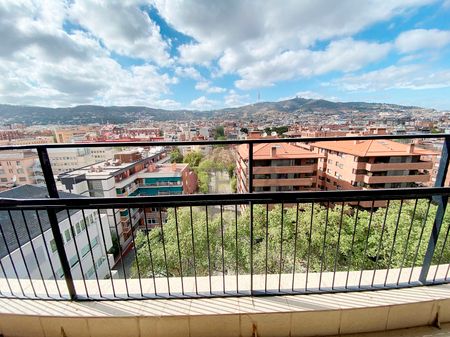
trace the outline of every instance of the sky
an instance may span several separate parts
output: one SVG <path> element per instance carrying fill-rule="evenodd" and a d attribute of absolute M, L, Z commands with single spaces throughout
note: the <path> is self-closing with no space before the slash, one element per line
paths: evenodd
<path fill-rule="evenodd" d="M 0 104 L 35 105 L 57 107 L 85 104 L 116 105 L 143 105 L 156 108 L 205 110 L 251 104 L 260 101 L 277 101 L 297 97 L 345 101 L 381 102 L 420 106 L 450 111 L 450 0 L 235 0 L 199 0 L 193 1 L 171 0 L 64 0 L 0 0 Z"/>

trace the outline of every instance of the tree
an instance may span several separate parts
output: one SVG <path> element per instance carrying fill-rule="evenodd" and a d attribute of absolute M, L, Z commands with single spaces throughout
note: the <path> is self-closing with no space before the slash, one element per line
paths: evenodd
<path fill-rule="evenodd" d="M 213 132 L 214 132 L 214 137 L 216 140 L 220 138 L 220 137 L 224 137 L 222 138 L 225 139 L 224 126 L 220 125 L 216 127 Z"/>
<path fill-rule="evenodd" d="M 276 205 L 271 210 L 262 205 L 253 205 L 253 273 L 291 273 L 295 265 L 296 272 L 345 271 L 349 270 L 397 268 L 421 265 L 427 246 L 437 208 L 433 204 L 428 210 L 428 200 L 418 200 L 417 204 L 413 201 L 391 201 L 388 208 L 379 208 L 372 211 L 339 204 L 328 207 L 317 204 L 300 204 L 296 207 L 283 207 Z M 193 276 L 195 256 L 195 271 L 198 276 L 226 274 L 235 274 L 237 268 L 240 274 L 250 273 L 250 210 L 248 206 L 235 218 L 235 208 L 222 207 L 222 213 L 216 208 L 208 207 L 208 214 L 205 207 L 169 209 L 167 223 L 161 228 L 156 228 L 147 233 L 138 233 L 136 241 L 139 267 L 142 277 L 159 276 L 181 276 L 179 255 L 184 276 Z M 432 263 L 450 263 L 450 248 L 443 244 L 450 225 L 450 217 L 447 211 Z M 132 274 L 137 275 L 135 265 Z M 195 240 L 192 245 L 192 230 Z"/>
<path fill-rule="evenodd" d="M 183 161 L 183 156 L 180 151 L 179 148 L 174 148 L 170 153 L 170 159 L 171 163 L 182 163 Z"/>
<path fill-rule="evenodd" d="M 203 157 L 202 153 L 198 151 L 192 151 L 185 155 L 183 162 L 186 163 L 188 163 L 191 168 L 195 168 L 198 167 Z"/>

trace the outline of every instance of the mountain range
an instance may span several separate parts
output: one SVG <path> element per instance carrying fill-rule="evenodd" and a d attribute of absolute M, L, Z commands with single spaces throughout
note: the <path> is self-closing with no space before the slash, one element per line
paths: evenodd
<path fill-rule="evenodd" d="M 275 102 L 261 102 L 237 107 L 203 111 L 193 110 L 173 110 L 157 109 L 144 106 L 113 106 L 81 105 L 72 107 L 54 108 L 35 106 L 27 106 L 0 104 L 0 116 L 2 124 L 21 123 L 28 125 L 63 124 L 112 123 L 116 124 L 125 123 L 141 120 L 152 120 L 156 121 L 177 120 L 181 121 L 194 120 L 218 117 L 225 119 L 256 119 L 276 114 L 332 114 L 388 111 L 406 113 L 418 113 L 422 110 L 431 110 L 413 106 L 403 106 L 394 104 L 355 102 L 335 102 L 319 99 L 309 99 L 297 97 L 296 98 Z"/>

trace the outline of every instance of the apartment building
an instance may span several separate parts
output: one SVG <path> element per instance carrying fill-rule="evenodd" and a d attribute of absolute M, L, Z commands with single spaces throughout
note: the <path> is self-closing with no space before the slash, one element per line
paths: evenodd
<path fill-rule="evenodd" d="M 38 183 L 35 173 L 35 169 L 39 164 L 39 160 L 36 152 L 29 150 L 24 150 L 22 151 L 2 151 L 0 154 L 0 191 L 9 189 L 15 186 L 29 184 L 34 184 Z"/>
<path fill-rule="evenodd" d="M 69 128 L 55 129 L 54 132 L 54 136 L 57 143 L 70 143 L 74 141 L 76 139 L 85 139 L 86 134 L 91 130 L 91 128 L 85 127 L 78 127 L 74 128 Z"/>
<path fill-rule="evenodd" d="M 56 175 L 66 172 L 72 171 L 85 166 L 92 165 L 92 164 L 112 159 L 115 153 L 114 148 L 108 147 L 102 148 L 52 148 L 48 150 L 49 157 L 51 162 L 53 173 Z"/>
<path fill-rule="evenodd" d="M 317 153 L 325 156 L 319 166 L 319 180 L 318 187 L 323 190 L 352 189 L 399 188 L 422 186 L 426 185 L 431 179 L 430 172 L 434 164 L 429 160 L 430 156 L 436 156 L 436 152 L 417 147 L 415 144 L 404 144 L 388 140 L 341 140 L 335 141 L 315 142 L 305 146 Z"/>
<path fill-rule="evenodd" d="M 72 193 L 96 197 L 124 197 L 190 193 L 194 193 L 197 188 L 197 177 L 189 168 L 188 164 L 160 164 L 166 160 L 166 153 L 164 147 L 157 147 L 148 152 L 134 150 L 124 151 L 116 153 L 113 160 L 102 162 L 70 172 L 59 175 L 58 184 L 63 189 Z M 113 234 L 118 237 L 124 250 L 131 244 L 132 234 L 140 228 L 146 228 L 145 220 L 147 215 L 147 223 L 159 224 L 159 211 L 156 215 L 154 210 L 145 210 L 148 214 L 144 215 L 144 209 L 137 208 L 106 210 Z"/>
<path fill-rule="evenodd" d="M 7 211 L 0 211 L 0 257 L 2 268 L 0 276 L 25 278 L 40 279 L 63 279 L 63 272 L 46 211 L 26 211 L 22 212 L 11 210 L 11 218 Z M 98 214 L 95 210 L 84 210 L 84 214 L 79 210 L 71 210 L 69 215 L 65 210 L 57 213 L 59 225 L 70 266 L 73 279 L 93 279 L 97 277 L 102 279 L 110 275 L 107 259 L 113 264 L 113 256 L 107 253 L 112 246 L 112 242 L 107 216 Z M 0 193 L 0 198 L 34 199 L 47 197 L 48 193 L 46 188 L 30 185 L 24 185 Z M 79 195 L 60 192 L 60 197 L 69 198 L 81 198 Z"/>
<path fill-rule="evenodd" d="M 267 191 L 289 191 L 312 190 L 317 189 L 317 177 L 319 160 L 324 158 L 323 154 L 313 152 L 292 144 L 286 143 L 263 143 L 253 145 L 253 181 L 254 191 L 258 192 Z M 237 163 L 236 172 L 238 193 L 243 193 L 248 192 L 248 162 L 249 158 L 248 144 L 239 145 L 237 152 Z"/>

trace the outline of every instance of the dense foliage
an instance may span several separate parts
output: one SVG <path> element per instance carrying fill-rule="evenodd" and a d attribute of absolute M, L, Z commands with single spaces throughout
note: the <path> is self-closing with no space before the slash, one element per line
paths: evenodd
<path fill-rule="evenodd" d="M 253 259 L 254 273 L 275 273 L 281 272 L 291 273 L 295 264 L 296 271 L 320 271 L 347 270 L 354 270 L 380 268 L 410 267 L 414 264 L 421 265 L 426 249 L 437 207 L 433 205 L 428 209 L 428 200 L 419 200 L 416 206 L 414 201 L 392 202 L 388 208 L 379 208 L 372 211 L 338 205 L 328 208 L 322 205 L 300 204 L 297 212 L 297 207 L 283 207 L 276 205 L 269 209 L 261 205 L 253 205 Z M 155 276 L 180 276 L 179 244 L 183 275 L 194 275 L 194 256 L 196 276 L 217 275 L 224 270 L 226 274 L 234 274 L 237 267 L 242 275 L 250 271 L 250 210 L 248 206 L 239 213 L 239 209 L 223 207 L 222 217 L 218 207 L 208 207 L 208 217 L 204 207 L 192 207 L 192 213 L 189 208 L 178 208 L 175 220 L 175 210 L 170 208 L 167 222 L 163 227 L 151 230 L 148 235 L 143 232 L 137 235 L 138 259 L 141 274 L 145 277 L 152 277 L 152 265 Z M 442 249 L 444 235 L 441 235 L 436 249 L 435 262 Z M 447 213 L 441 233 L 446 233 L 449 225 L 449 218 Z M 450 261 L 449 249 L 445 249 L 441 263 Z M 167 256 L 167 269 L 164 257 L 164 248 Z M 195 238 L 193 247 L 192 234 Z"/>

